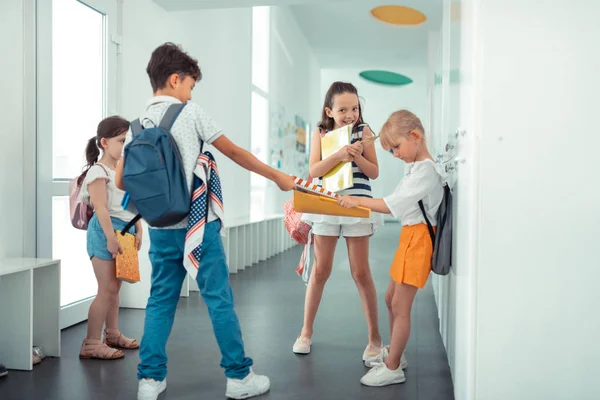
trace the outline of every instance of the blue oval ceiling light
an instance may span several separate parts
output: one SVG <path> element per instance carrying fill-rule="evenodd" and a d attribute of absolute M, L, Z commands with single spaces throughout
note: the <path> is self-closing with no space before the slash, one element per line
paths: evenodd
<path fill-rule="evenodd" d="M 413 80 L 406 76 L 396 73 L 390 71 L 378 70 L 369 70 L 360 72 L 359 76 L 368 81 L 384 85 L 395 86 L 400 86 L 407 85 L 413 82 Z"/>

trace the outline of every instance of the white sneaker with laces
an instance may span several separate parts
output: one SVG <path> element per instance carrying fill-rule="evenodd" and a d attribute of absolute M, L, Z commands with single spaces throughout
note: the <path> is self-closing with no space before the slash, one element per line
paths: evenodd
<path fill-rule="evenodd" d="M 162 381 L 158 381 L 151 379 L 140 379 L 139 382 L 137 400 L 156 400 L 160 394 L 166 390 L 167 384 L 166 379 Z"/>
<path fill-rule="evenodd" d="M 385 386 L 402 383 L 406 381 L 405 374 L 400 366 L 396 371 L 389 370 L 385 364 L 385 363 L 375 363 L 373 367 L 367 374 L 362 377 L 360 381 L 363 385 L 367 386 L 378 387 Z"/>
<path fill-rule="evenodd" d="M 377 356 L 373 357 L 367 357 L 363 354 L 363 360 L 366 367 L 371 368 L 376 364 L 385 362 L 389 354 L 390 345 L 383 347 L 381 351 Z M 408 362 L 406 358 L 404 351 L 401 356 L 400 365 L 402 371 L 408 367 Z"/>
<path fill-rule="evenodd" d="M 227 378 L 227 382 L 226 397 L 233 399 L 245 399 L 261 395 L 269 391 L 270 387 L 270 379 L 266 376 L 255 374 L 251 368 L 249 374 L 243 379 L 235 379 Z"/>

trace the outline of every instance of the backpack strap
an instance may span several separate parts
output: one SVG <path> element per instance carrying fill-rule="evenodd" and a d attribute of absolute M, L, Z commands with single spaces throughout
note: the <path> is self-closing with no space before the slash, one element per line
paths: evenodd
<path fill-rule="evenodd" d="M 134 137 L 139 134 L 142 130 L 143 129 L 141 123 L 140 119 L 136 119 L 132 121 L 131 122 L 130 124 L 132 132 L 132 137 Z"/>
<path fill-rule="evenodd" d="M 178 116 L 185 106 L 185 103 L 178 103 L 174 104 L 171 104 L 168 108 L 160 122 L 159 127 L 160 128 L 167 131 L 170 131 L 174 123 Z"/>
<path fill-rule="evenodd" d="M 128 232 L 129 232 L 132 227 L 142 218 L 141 214 L 137 214 L 123 229 L 121 232 L 122 237 L 123 236 Z"/>
<path fill-rule="evenodd" d="M 434 230 L 428 218 L 425 210 L 424 205 L 422 200 L 421 199 L 418 203 L 425 220 L 428 227 L 429 233 L 433 244 L 434 243 L 435 245 L 435 235 Z"/>
<path fill-rule="evenodd" d="M 97 162 L 93 165 L 97 165 L 101 167 L 104 171 L 107 177 L 111 177 L 110 176 L 107 170 L 104 165 L 98 162 Z"/>

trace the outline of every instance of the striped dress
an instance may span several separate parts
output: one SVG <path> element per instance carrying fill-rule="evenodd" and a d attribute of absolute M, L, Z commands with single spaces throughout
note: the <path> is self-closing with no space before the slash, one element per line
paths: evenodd
<path fill-rule="evenodd" d="M 371 213 L 371 218 L 344 217 L 314 214 L 303 214 L 302 220 L 311 223 L 323 223 L 339 225 L 348 225 L 360 223 L 365 224 L 373 224 L 374 231 L 378 229 L 382 224 L 382 216 L 377 213 Z M 359 169 L 355 162 L 352 162 L 353 178 L 353 186 L 336 193 L 346 196 L 355 196 L 371 198 L 373 197 L 369 178 Z M 363 131 L 367 124 L 362 124 L 352 133 L 351 142 L 352 144 L 363 139 Z M 322 186 L 322 178 L 314 179 L 314 183 Z"/>

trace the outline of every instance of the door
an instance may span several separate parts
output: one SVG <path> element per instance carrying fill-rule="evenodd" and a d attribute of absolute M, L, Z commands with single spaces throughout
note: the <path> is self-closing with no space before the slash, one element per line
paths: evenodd
<path fill-rule="evenodd" d="M 73 228 L 70 223 L 68 189 L 69 181 L 80 174 L 85 163 L 85 148 L 87 141 L 96 134 L 96 128 L 101 119 L 116 112 L 117 100 L 117 44 L 113 42 L 117 33 L 117 0 L 37 0 L 38 26 L 37 64 L 38 72 L 38 106 L 37 167 L 38 171 L 37 220 L 37 256 L 43 258 L 61 259 L 61 329 L 87 319 L 89 306 L 97 291 L 97 284 L 86 249 L 86 232 Z"/>

